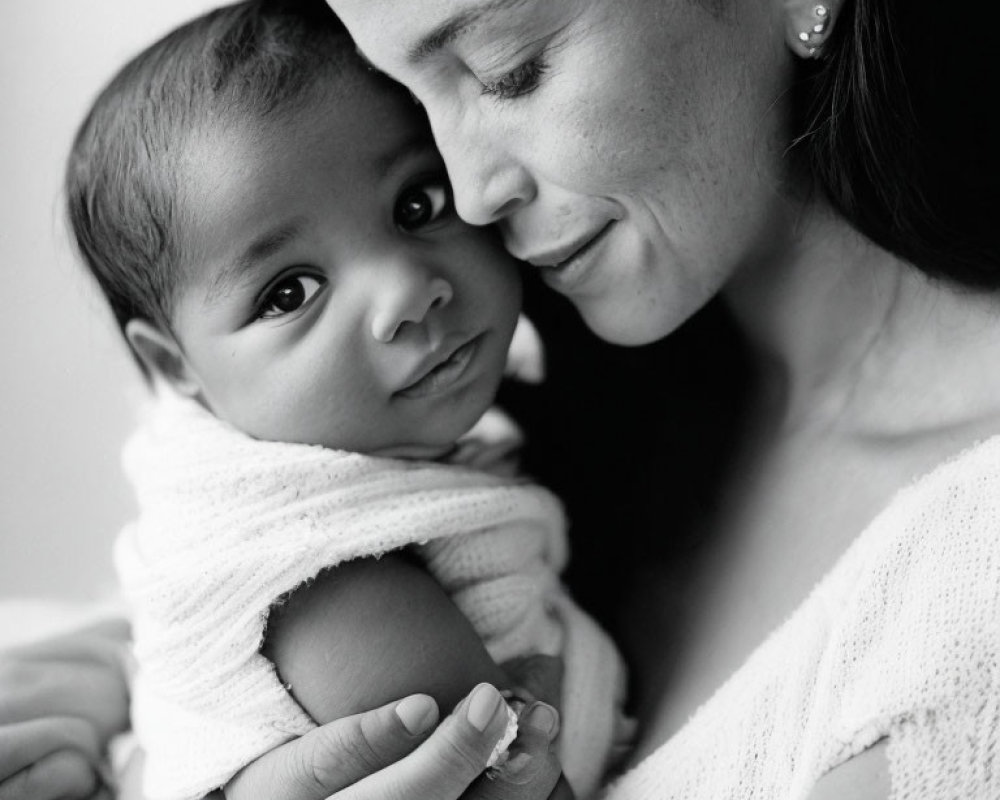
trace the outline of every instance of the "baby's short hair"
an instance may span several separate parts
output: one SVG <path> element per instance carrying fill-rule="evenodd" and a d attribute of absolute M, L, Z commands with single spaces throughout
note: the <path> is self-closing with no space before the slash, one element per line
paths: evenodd
<path fill-rule="evenodd" d="M 69 159 L 65 183 L 70 223 L 81 254 L 108 300 L 120 329 L 132 318 L 142 318 L 168 330 L 173 299 L 180 282 L 177 206 L 179 165 L 187 138 L 208 126 L 259 119 L 291 111 L 309 101 L 319 81 L 329 83 L 348 68 L 365 69 L 346 30 L 322 0 L 250 0 L 214 10 L 174 30 L 130 61 L 99 95 L 76 135 Z"/>

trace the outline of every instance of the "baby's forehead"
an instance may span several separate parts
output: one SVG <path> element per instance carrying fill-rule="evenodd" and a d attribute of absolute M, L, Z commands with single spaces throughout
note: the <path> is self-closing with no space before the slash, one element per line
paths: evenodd
<path fill-rule="evenodd" d="M 322 216 L 322 228 L 327 232 L 352 234 L 355 219 L 364 222 L 376 212 L 391 213 L 396 198 L 418 175 L 444 175 L 444 168 L 423 114 L 404 90 L 364 74 L 361 79 L 314 93 L 307 101 L 262 116 L 234 114 L 217 118 L 190 131 L 177 166 L 177 232 L 183 244 L 188 280 L 198 280 L 208 249 L 216 250 L 232 242 L 253 255 L 263 255 L 303 230 L 320 226 L 318 209 L 333 197 L 355 207 L 351 214 Z M 297 230 L 292 223 L 297 217 L 304 220 Z"/>
<path fill-rule="evenodd" d="M 339 154 L 346 160 L 368 159 L 381 161 L 392 156 L 393 148 L 413 150 L 415 140 L 422 140 L 424 149 L 436 149 L 430 127 L 423 110 L 404 87 L 359 63 L 352 63 L 349 67 L 317 73 L 308 88 L 263 109 L 253 104 L 247 107 L 235 106 L 220 114 L 209 115 L 202 122 L 202 140 L 220 143 L 266 141 Z M 318 132 L 335 132 L 336 136 L 325 140 Z M 260 157 L 268 157 L 269 153 L 258 153 Z"/>
<path fill-rule="evenodd" d="M 337 165 L 367 167 L 375 180 L 383 176 L 394 165 L 413 155 L 438 154 L 426 115 L 405 88 L 359 64 L 316 77 L 312 87 L 268 108 L 264 114 L 255 108 L 232 108 L 221 114 L 208 115 L 196 125 L 184 149 L 188 176 L 196 181 L 201 175 L 219 172 L 242 177 L 252 191 L 254 179 L 267 172 L 266 165 L 278 162 L 283 170 L 298 170 L 308 175 L 319 161 L 328 167 Z"/>

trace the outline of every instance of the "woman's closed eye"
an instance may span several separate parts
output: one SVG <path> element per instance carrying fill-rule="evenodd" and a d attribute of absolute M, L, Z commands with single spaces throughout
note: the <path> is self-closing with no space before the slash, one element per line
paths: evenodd
<path fill-rule="evenodd" d="M 501 100 L 508 100 L 528 95 L 538 87 L 548 67 L 547 63 L 541 55 L 533 58 L 521 64 L 495 80 L 482 80 L 482 94 Z"/>
<path fill-rule="evenodd" d="M 393 213 L 394 223 L 404 232 L 416 232 L 444 219 L 454 214 L 453 204 L 450 186 L 444 178 L 437 177 L 410 186 L 401 193 L 396 201 Z"/>
<path fill-rule="evenodd" d="M 257 318 L 262 319 L 275 319 L 297 311 L 307 305 L 326 284 L 325 279 L 309 274 L 296 274 L 283 277 L 271 286 L 264 294 L 260 303 Z"/>

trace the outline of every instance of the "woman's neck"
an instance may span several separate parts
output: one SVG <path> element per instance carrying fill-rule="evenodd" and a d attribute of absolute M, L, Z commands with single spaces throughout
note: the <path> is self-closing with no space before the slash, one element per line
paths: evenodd
<path fill-rule="evenodd" d="M 1000 416 L 1000 303 L 993 297 L 932 281 L 912 267 L 866 239 L 826 207 L 810 206 L 802 213 L 786 239 L 768 258 L 744 269 L 726 290 L 726 299 L 758 355 L 769 399 L 779 398 L 777 415 L 783 427 L 837 427 L 855 433 L 882 436 L 908 436 Z"/>

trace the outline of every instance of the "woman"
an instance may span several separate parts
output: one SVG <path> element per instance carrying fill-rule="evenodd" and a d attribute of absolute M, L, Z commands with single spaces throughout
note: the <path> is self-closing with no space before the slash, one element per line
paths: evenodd
<path fill-rule="evenodd" d="M 667 335 L 720 293 L 749 348 L 754 381 L 687 605 L 682 641 L 663 636 L 667 621 L 647 594 L 627 615 L 650 624 L 631 628 L 643 731 L 631 771 L 611 797 L 888 797 L 890 790 L 915 796 L 995 797 L 999 791 L 988 767 L 1000 733 L 995 531 L 1000 419 L 1000 326 L 996 294 L 1000 264 L 985 221 L 996 211 L 996 188 L 961 160 L 928 156 L 964 142 L 946 124 L 959 86 L 940 50 L 921 50 L 921 29 L 951 42 L 939 13 L 908 7 L 906 21 L 891 14 L 888 1 L 594 0 L 330 0 L 372 63 L 407 85 L 427 110 L 449 169 L 459 213 L 474 223 L 498 223 L 510 251 L 538 266 L 547 284 L 569 297 L 593 331 L 609 341 L 639 345 Z M 406 735 L 386 709 L 372 714 L 345 748 L 366 740 L 378 753 L 359 769 L 309 750 L 317 740 L 294 742 L 262 759 L 243 776 L 248 797 L 458 797 L 480 770 L 495 737 L 469 727 L 460 710 L 417 748 L 428 732 Z M 476 784 L 468 796 L 544 798 L 546 758 L 533 759 L 529 783 Z M 328 778 L 323 787 L 274 789 L 281 771 L 304 758 Z M 907 92 L 904 77 L 915 83 L 941 81 L 950 93 L 934 107 Z M 949 193 L 949 185 L 985 186 L 988 204 Z M 646 584 L 660 605 L 668 578 L 654 571 Z M 964 138 L 976 130 L 967 119 L 957 129 Z"/>

